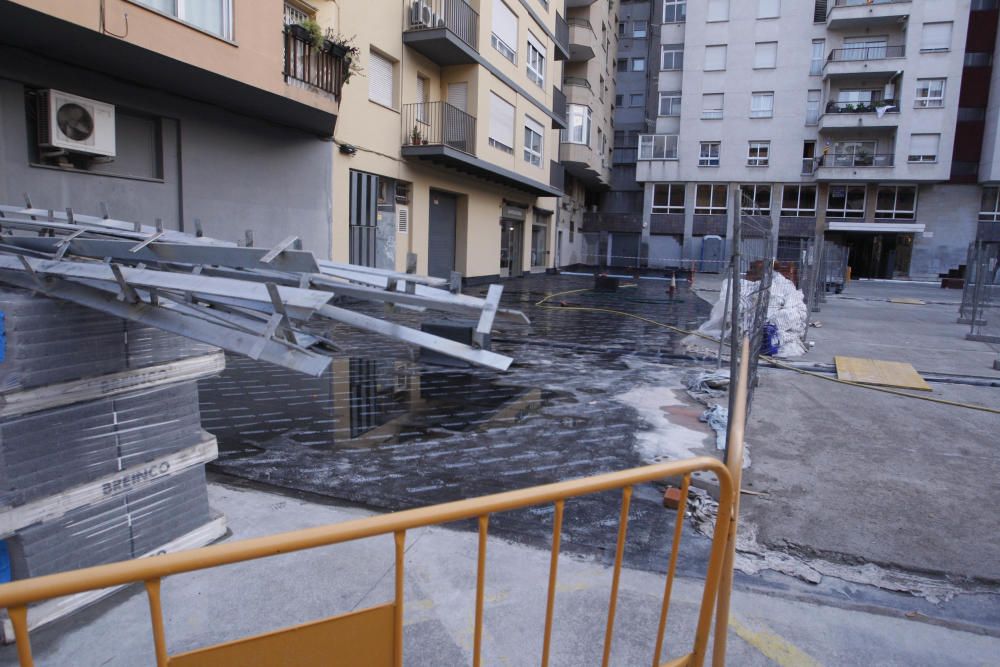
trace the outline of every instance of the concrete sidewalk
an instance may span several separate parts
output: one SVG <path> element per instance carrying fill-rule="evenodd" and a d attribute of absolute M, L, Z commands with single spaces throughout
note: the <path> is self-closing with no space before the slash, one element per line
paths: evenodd
<path fill-rule="evenodd" d="M 163 584 L 168 649 L 178 652 L 381 603 L 392 599 L 392 538 L 381 538 L 169 578 Z M 728 664 L 746 666 L 870 665 L 874 666 L 991 665 L 1000 653 L 1000 640 L 914 621 L 798 602 L 775 596 L 736 591 L 734 595 Z M 434 528 L 408 535 L 405 638 L 406 664 L 439 667 L 471 663 L 477 537 L 474 533 Z M 488 545 L 488 577 L 484 634 L 484 665 L 536 665 L 540 656 L 549 552 L 492 538 Z M 35 633 L 33 644 L 38 665 L 153 665 L 147 602 L 140 588 L 134 587 L 79 614 Z M 584 665 L 600 663 L 611 570 L 586 559 L 562 558 L 560 565 L 552 665 Z M 235 539 L 357 518 L 368 512 L 329 506 L 262 491 L 217 484 L 209 486 L 212 505 L 228 516 Z M 628 569 L 623 574 L 612 664 L 649 665 L 663 584 L 662 575 Z M 693 641 L 693 628 L 702 589 L 700 580 L 681 579 L 676 583 L 667 634 L 669 655 L 677 655 Z M 16 665 L 15 647 L 0 648 L 0 665 Z"/>

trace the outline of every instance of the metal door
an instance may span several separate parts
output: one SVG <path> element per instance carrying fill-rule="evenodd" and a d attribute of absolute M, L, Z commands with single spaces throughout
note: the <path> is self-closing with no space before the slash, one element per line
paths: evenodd
<path fill-rule="evenodd" d="M 376 265 L 376 237 L 378 210 L 377 210 L 379 179 L 377 175 L 351 170 L 350 175 L 349 250 L 349 260 L 351 264 L 373 267 Z"/>
<path fill-rule="evenodd" d="M 521 257 L 521 251 L 523 239 L 523 223 L 519 221 L 500 219 L 501 233 L 500 264 L 500 277 L 520 276 L 523 272 L 523 267 Z"/>
<path fill-rule="evenodd" d="M 434 190 L 430 192 L 429 223 L 428 272 L 430 276 L 448 278 L 455 267 L 457 200 L 455 196 Z"/>

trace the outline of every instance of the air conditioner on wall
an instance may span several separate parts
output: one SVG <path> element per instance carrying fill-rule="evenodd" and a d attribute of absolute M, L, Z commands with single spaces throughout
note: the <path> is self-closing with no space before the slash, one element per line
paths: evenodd
<path fill-rule="evenodd" d="M 115 106 L 51 89 L 38 92 L 38 139 L 41 147 L 62 149 L 71 152 L 113 157 L 116 153 Z"/>

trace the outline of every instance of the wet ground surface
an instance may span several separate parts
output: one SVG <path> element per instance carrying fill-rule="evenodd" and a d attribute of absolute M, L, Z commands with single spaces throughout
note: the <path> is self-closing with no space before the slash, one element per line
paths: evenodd
<path fill-rule="evenodd" d="M 220 457 L 214 469 L 231 475 L 384 510 L 416 507 L 639 466 L 664 454 L 705 454 L 713 442 L 710 430 L 696 421 L 700 409 L 690 398 L 670 395 L 693 362 L 680 353 L 677 334 L 649 322 L 603 313 L 572 311 L 559 305 L 612 308 L 683 328 L 694 327 L 707 316 L 709 305 L 685 289 L 670 300 L 663 281 L 642 280 L 615 293 L 578 292 L 550 299 L 551 310 L 534 304 L 549 295 L 593 286 L 590 277 L 536 276 L 505 283 L 504 306 L 523 310 L 533 322 L 495 331 L 494 350 L 516 358 L 506 374 L 478 368 L 454 369 L 424 363 L 403 345 L 348 330 L 334 332 L 346 350 L 321 378 L 311 378 L 243 358 L 229 357 L 224 375 L 201 383 L 203 425 L 219 437 Z M 568 502 L 563 542 L 569 550 L 606 556 L 613 554 L 621 497 L 618 492 Z M 630 517 L 628 561 L 635 566 L 663 569 L 674 515 L 662 508 L 660 490 L 651 486 L 635 490 Z M 546 542 L 551 534 L 551 506 L 491 518 L 491 531 L 532 542 Z M 656 413 L 665 404 L 674 421 L 686 424 L 673 442 L 653 435 L 663 420 Z M 701 570 L 707 541 L 693 534 L 688 538 L 689 566 Z M 409 314 L 393 318 L 419 322 L 419 316 Z"/>

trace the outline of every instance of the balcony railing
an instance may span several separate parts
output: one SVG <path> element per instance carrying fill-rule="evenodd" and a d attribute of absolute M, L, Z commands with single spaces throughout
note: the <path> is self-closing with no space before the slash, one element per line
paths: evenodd
<path fill-rule="evenodd" d="M 284 76 L 286 81 L 292 80 L 301 82 L 318 88 L 334 95 L 339 102 L 342 87 L 345 79 L 346 71 L 343 49 L 326 40 L 322 45 L 314 44 L 307 31 L 296 25 L 287 25 L 284 31 Z"/>
<path fill-rule="evenodd" d="M 428 102 L 402 105 L 402 143 L 403 147 L 418 146 L 446 146 L 475 156 L 476 124 L 475 117 L 445 102 Z"/>
<path fill-rule="evenodd" d="M 638 154 L 638 160 L 674 160 L 678 159 L 678 135 L 640 135 L 639 139 Z"/>
<path fill-rule="evenodd" d="M 877 113 L 880 109 L 884 109 L 883 113 L 899 113 L 899 108 L 895 100 L 881 100 L 873 102 L 834 102 L 832 101 L 827 104 L 825 113 Z"/>
<path fill-rule="evenodd" d="M 569 26 L 565 18 L 557 11 L 554 34 L 554 43 L 555 51 L 554 55 L 556 60 L 569 60 Z"/>
<path fill-rule="evenodd" d="M 588 19 L 582 18 L 577 18 L 571 17 L 566 20 L 568 25 L 571 26 L 581 27 L 589 30 L 593 33 L 593 28 L 591 23 Z"/>
<path fill-rule="evenodd" d="M 841 62 L 864 61 L 878 60 L 890 58 L 901 58 L 905 56 L 905 45 L 887 45 L 885 46 L 865 46 L 849 47 L 831 50 L 828 58 L 828 62 Z"/>
<path fill-rule="evenodd" d="M 566 97 L 562 90 L 557 86 L 553 86 L 552 91 L 552 111 L 558 120 L 554 122 L 554 127 L 558 126 L 564 129 L 567 125 L 567 102 Z"/>
<path fill-rule="evenodd" d="M 894 166 L 894 154 L 888 154 L 852 153 L 840 154 L 831 153 L 823 156 L 820 161 L 820 166 L 825 167 L 845 168 L 862 167 L 890 167 Z"/>
<path fill-rule="evenodd" d="M 637 162 L 638 150 L 636 147 L 614 147 L 612 153 L 612 165 L 629 164 L 633 164 Z"/>
<path fill-rule="evenodd" d="M 571 86 L 582 87 L 592 91 L 592 85 L 586 78 L 569 76 L 563 78 L 563 86 Z"/>
<path fill-rule="evenodd" d="M 830 4 L 830 9 L 838 7 L 861 6 L 883 4 L 894 4 L 907 2 L 911 2 L 911 0 L 833 0 Z"/>
<path fill-rule="evenodd" d="M 445 28 L 478 52 L 479 14 L 464 0 L 412 0 L 408 14 L 407 31 L 431 30 L 441 28 Z"/>
<path fill-rule="evenodd" d="M 816 159 L 810 157 L 808 158 L 802 158 L 802 162 L 801 175 L 807 176 L 814 174 L 817 164 Z"/>

